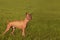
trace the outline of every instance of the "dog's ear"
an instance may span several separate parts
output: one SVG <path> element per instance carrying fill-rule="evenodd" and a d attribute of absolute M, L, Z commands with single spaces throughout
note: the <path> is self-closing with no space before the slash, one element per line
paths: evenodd
<path fill-rule="evenodd" d="M 28 13 L 29 12 L 26 12 L 26 16 Z"/>

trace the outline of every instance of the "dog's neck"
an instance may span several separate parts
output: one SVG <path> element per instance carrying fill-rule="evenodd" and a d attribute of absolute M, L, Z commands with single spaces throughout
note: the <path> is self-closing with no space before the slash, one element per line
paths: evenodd
<path fill-rule="evenodd" d="M 25 17 L 24 21 L 26 24 L 30 21 L 26 18 Z"/>

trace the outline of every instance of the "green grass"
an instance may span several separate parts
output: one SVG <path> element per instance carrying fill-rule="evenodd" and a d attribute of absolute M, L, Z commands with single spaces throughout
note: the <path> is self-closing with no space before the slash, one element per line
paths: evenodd
<path fill-rule="evenodd" d="M 0 40 L 60 40 L 60 1 L 58 0 L 0 0 Z M 25 17 L 25 13 L 26 11 L 31 13 L 32 15 L 32 19 L 28 24 L 26 30 L 26 36 L 24 37 L 22 37 L 21 32 L 21 30 L 17 29 L 16 30 L 14 33 L 15 35 L 15 37 L 10 34 L 11 30 L 9 30 L 6 34 L 2 36 L 2 34 L 5 30 L 7 25 L 7 21 L 19 20 L 23 20 Z"/>

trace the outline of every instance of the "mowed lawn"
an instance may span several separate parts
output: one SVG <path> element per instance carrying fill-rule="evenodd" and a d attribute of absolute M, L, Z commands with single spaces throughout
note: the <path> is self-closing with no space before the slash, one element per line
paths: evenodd
<path fill-rule="evenodd" d="M 0 0 L 0 40 L 60 40 L 60 1 L 58 0 Z M 24 37 L 22 37 L 21 32 L 22 32 L 21 29 L 17 29 L 17 27 L 14 33 L 14 36 L 10 34 L 12 30 L 11 28 L 5 35 L 2 35 L 2 34 L 5 30 L 8 23 L 8 22 L 16 20 L 24 20 L 25 16 L 26 11 L 27 12 L 30 12 L 32 15 L 32 19 L 28 24 L 25 31 L 26 32 L 26 36 Z"/>

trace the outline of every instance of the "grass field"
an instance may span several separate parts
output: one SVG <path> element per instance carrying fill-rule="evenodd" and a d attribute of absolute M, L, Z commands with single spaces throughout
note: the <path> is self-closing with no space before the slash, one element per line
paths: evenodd
<path fill-rule="evenodd" d="M 60 40 L 60 1 L 58 0 L 0 0 L 0 40 Z M 22 37 L 21 32 L 21 30 L 17 29 L 16 30 L 14 33 L 15 35 L 15 37 L 10 34 L 11 30 L 9 30 L 6 34 L 2 36 L 2 34 L 5 30 L 7 25 L 7 21 L 19 20 L 23 20 L 25 17 L 25 13 L 26 11 L 31 13 L 32 15 L 32 19 L 28 24 L 26 30 L 26 36 L 24 37 Z"/>

